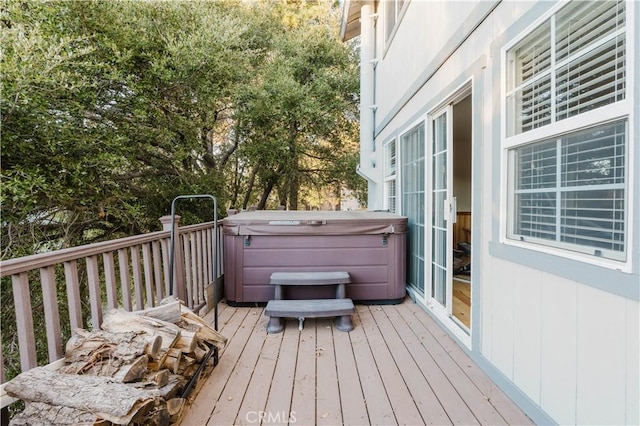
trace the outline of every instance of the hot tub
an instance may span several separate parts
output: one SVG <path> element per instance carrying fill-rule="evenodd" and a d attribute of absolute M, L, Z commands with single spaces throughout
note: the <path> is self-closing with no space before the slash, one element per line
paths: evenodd
<path fill-rule="evenodd" d="M 351 277 L 351 284 L 347 285 L 346 296 L 356 301 L 374 303 L 398 303 L 404 298 L 406 270 L 405 259 L 407 224 L 407 218 L 390 213 L 362 211 L 333 212 L 329 211 L 249 211 L 230 216 L 223 220 L 225 277 L 224 282 L 225 297 L 231 305 L 239 305 L 266 302 L 273 298 L 274 288 L 268 283 L 272 272 L 319 271 L 348 271 Z M 296 299 L 327 298 L 335 297 L 333 288 L 292 287 L 287 289 L 286 298 Z"/>

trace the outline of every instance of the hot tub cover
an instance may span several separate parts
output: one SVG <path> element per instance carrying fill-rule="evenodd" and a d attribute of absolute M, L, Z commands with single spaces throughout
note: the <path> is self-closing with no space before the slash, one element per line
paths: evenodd
<path fill-rule="evenodd" d="M 223 219 L 223 231 L 225 235 L 326 235 L 377 234 L 398 234 L 407 232 L 407 218 L 387 212 L 359 211 L 298 211 L 263 210 L 244 212 Z"/>

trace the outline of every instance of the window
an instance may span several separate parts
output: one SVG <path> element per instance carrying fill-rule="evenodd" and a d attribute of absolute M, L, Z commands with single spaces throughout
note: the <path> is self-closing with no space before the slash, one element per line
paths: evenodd
<path fill-rule="evenodd" d="M 628 189 L 628 146 L 630 102 L 627 93 L 626 10 L 624 1 L 592 2 L 574 1 L 569 3 L 506 50 L 505 134 L 504 145 L 507 149 L 508 166 L 508 216 L 507 237 L 522 242 L 556 247 L 595 256 L 624 261 L 626 257 Z"/>
<path fill-rule="evenodd" d="M 384 3 L 385 29 L 385 43 L 389 43 L 393 32 L 399 20 L 399 18 L 405 2 L 405 0 L 385 0 Z"/>
<path fill-rule="evenodd" d="M 396 141 L 392 140 L 385 145 L 384 153 L 385 157 L 384 178 L 384 189 L 385 209 L 393 213 L 397 213 L 397 206 L 396 202 L 397 198 L 396 191 L 396 160 L 397 156 L 396 151 Z"/>
<path fill-rule="evenodd" d="M 508 51 L 507 56 L 508 69 L 507 74 L 507 136 L 512 136 L 574 116 L 625 99 L 626 94 L 625 31 L 625 1 L 603 1 L 591 2 L 575 1 L 566 6 Z"/>
<path fill-rule="evenodd" d="M 536 142 L 511 150 L 511 164 L 516 173 L 513 180 L 514 223 L 512 236 L 523 241 L 531 241 L 575 249 L 587 253 L 610 258 L 623 258 L 625 243 L 625 156 L 627 120 L 623 120 L 594 127 L 553 139 Z"/>

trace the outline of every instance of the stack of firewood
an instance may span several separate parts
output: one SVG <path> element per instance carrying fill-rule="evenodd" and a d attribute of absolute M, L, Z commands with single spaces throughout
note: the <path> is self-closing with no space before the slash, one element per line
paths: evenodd
<path fill-rule="evenodd" d="M 12 425 L 38 424 L 149 425 L 168 425 L 179 421 L 185 404 L 182 394 L 189 381 L 193 379 L 202 363 L 209 360 L 214 347 L 222 348 L 227 340 L 177 300 L 171 299 L 158 307 L 143 311 L 131 312 L 116 310 L 107 313 L 99 331 L 76 330 L 66 346 L 64 365 L 56 370 L 41 367 L 22 373 L 6 385 L 5 389 L 9 395 L 25 401 L 25 409 L 11 420 Z"/>

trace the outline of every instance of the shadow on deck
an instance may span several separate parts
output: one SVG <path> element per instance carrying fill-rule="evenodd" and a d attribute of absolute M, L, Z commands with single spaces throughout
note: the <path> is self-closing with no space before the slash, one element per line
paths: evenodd
<path fill-rule="evenodd" d="M 295 424 L 299 425 L 380 424 L 462 424 L 517 425 L 532 424 L 531 420 L 508 398 L 427 314 L 408 298 L 400 305 L 357 305 L 353 318 L 355 329 L 348 333 L 338 332 L 328 319 L 306 320 L 304 330 L 298 331 L 296 320 L 288 320 L 284 333 L 271 335 L 266 333 L 267 317 L 263 315 L 263 308 L 236 308 L 220 303 L 219 323 L 222 334 L 229 338 L 228 346 L 222 351 L 219 365 L 200 381 L 196 393 L 182 420 L 182 426 L 218 425 Z"/>

